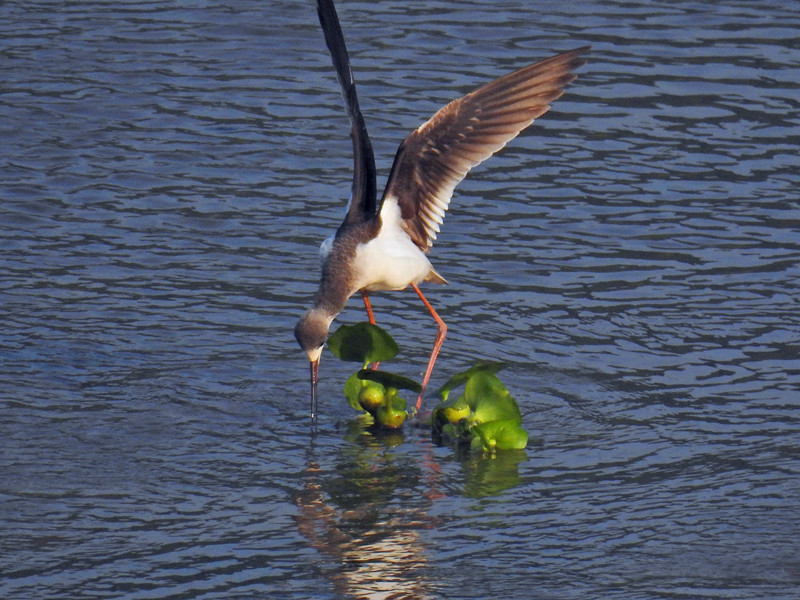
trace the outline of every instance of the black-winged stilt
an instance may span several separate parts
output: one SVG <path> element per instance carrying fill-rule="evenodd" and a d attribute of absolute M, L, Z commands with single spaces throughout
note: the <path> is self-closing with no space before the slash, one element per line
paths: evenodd
<path fill-rule="evenodd" d="M 590 50 L 588 46 L 560 54 L 502 77 L 445 106 L 407 137 L 399 147 L 382 199 L 378 202 L 373 151 L 358 102 L 355 84 L 342 31 L 332 0 L 318 0 L 318 13 L 349 115 L 354 152 L 354 175 L 350 203 L 344 220 L 334 235 L 323 242 L 320 252 L 322 266 L 320 283 L 312 305 L 302 316 L 294 330 L 296 339 L 311 361 L 312 417 L 317 414 L 317 385 L 320 356 L 332 322 L 354 293 L 362 292 L 370 323 L 374 321 L 368 293 L 375 291 L 414 289 L 436 322 L 438 329 L 416 405 L 418 411 L 447 330 L 446 326 L 419 288 L 422 282 L 446 283 L 444 279 L 434 270 L 426 255 L 435 240 L 455 187 L 472 168 L 493 155 L 549 109 L 549 103 L 561 96 L 566 85 L 576 78 L 572 71 L 586 62 L 580 56 Z"/>

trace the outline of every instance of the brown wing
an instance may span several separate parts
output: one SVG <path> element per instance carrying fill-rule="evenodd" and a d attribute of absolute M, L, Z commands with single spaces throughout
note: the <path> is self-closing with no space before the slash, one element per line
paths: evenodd
<path fill-rule="evenodd" d="M 579 56 L 589 51 L 588 46 L 555 56 L 500 78 L 445 106 L 404 140 L 397 152 L 382 202 L 396 202 L 400 209 L 401 225 L 420 249 L 427 251 L 433 244 L 456 186 L 472 168 L 493 155 L 550 108 L 548 104 L 563 94 L 563 87 L 576 78 L 572 71 L 586 62 Z"/>

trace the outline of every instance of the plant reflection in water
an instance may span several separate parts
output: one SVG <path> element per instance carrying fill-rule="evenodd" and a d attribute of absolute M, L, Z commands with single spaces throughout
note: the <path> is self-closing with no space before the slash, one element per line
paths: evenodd
<path fill-rule="evenodd" d="M 332 472 L 320 469 L 315 442 L 310 443 L 303 487 L 294 498 L 300 512 L 296 518 L 298 529 L 314 549 L 330 561 L 322 568 L 339 594 L 357 598 L 435 598 L 435 587 L 430 576 L 424 531 L 443 524 L 442 518 L 428 516 L 428 509 L 436 502 L 455 492 L 475 498 L 499 494 L 520 483 L 518 465 L 528 457 L 524 450 L 506 452 L 491 456 L 473 452 L 455 452 L 442 461 L 434 455 L 436 446 L 425 438 L 412 440 L 427 445 L 424 460 L 417 461 L 418 454 L 406 454 L 395 450 L 401 443 L 423 431 L 419 427 L 407 432 L 374 429 L 363 418 L 350 422 Z M 454 463 L 461 465 L 461 474 L 449 472 Z"/>

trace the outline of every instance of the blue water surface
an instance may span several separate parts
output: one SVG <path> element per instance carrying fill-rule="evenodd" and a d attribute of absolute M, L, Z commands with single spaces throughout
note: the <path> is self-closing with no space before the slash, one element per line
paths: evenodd
<path fill-rule="evenodd" d="M 526 450 L 489 459 L 436 446 L 423 426 L 384 436 L 364 432 L 340 391 L 353 366 L 322 356 L 320 422 L 315 432 L 308 421 L 307 361 L 292 337 L 292 327 L 316 289 L 318 244 L 336 229 L 349 194 L 352 160 L 347 119 L 312 2 L 245 1 L 187 2 L 6 2 L 0 5 L 0 316 L 0 598 L 10 599 L 457 598 L 796 600 L 800 586 L 800 205 L 800 41 L 800 3 L 440 1 L 338 1 L 383 184 L 399 141 L 445 103 L 496 77 L 561 51 L 592 43 L 589 62 L 548 114 L 460 185 L 430 260 L 451 285 L 428 289 L 428 297 L 450 327 L 432 386 L 479 359 L 505 360 L 503 379 L 519 403 L 532 441 Z M 397 338 L 403 353 L 387 368 L 419 378 L 434 338 L 433 323 L 413 292 L 394 292 L 373 298 L 377 319 Z M 363 321 L 363 307 L 354 298 L 338 323 Z"/>

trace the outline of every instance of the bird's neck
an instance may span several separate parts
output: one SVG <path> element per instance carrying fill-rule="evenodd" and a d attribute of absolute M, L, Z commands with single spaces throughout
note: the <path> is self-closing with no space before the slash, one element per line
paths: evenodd
<path fill-rule="evenodd" d="M 358 244 L 367 241 L 376 235 L 380 228 L 380 217 L 361 223 L 343 223 L 339 229 L 330 247 L 330 251 L 323 262 L 320 283 L 314 302 L 313 308 L 324 314 L 336 317 L 343 309 L 348 299 L 359 290 L 357 274 L 353 272 L 355 255 Z"/>
<path fill-rule="evenodd" d="M 314 299 L 313 308 L 323 314 L 334 317 L 342 311 L 348 299 L 357 291 L 352 270 L 352 260 L 334 244 L 334 248 L 322 265 L 322 273 L 318 290 Z"/>

